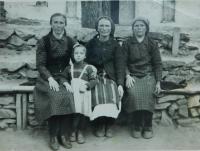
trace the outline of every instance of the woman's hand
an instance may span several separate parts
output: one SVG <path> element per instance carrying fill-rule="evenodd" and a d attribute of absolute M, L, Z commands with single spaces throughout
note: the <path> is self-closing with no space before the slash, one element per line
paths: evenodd
<path fill-rule="evenodd" d="M 121 99 L 123 97 L 124 91 L 122 86 L 120 85 L 118 86 L 118 90 L 120 98 Z"/>
<path fill-rule="evenodd" d="M 155 92 L 153 93 L 158 94 L 161 92 L 160 81 L 159 81 L 156 83 Z"/>
<path fill-rule="evenodd" d="M 53 77 L 49 77 L 48 79 L 49 85 L 51 90 L 55 91 L 59 91 L 59 85 L 56 80 L 55 81 Z"/>
<path fill-rule="evenodd" d="M 71 86 L 68 82 L 64 82 L 63 85 L 65 86 L 66 90 L 72 93 L 73 93 L 73 90 Z"/>
<path fill-rule="evenodd" d="M 126 87 L 129 88 L 133 87 L 135 82 L 134 78 L 129 75 L 127 75 L 126 78 Z"/>
<path fill-rule="evenodd" d="M 85 84 L 81 85 L 80 84 L 79 90 L 82 94 L 83 93 L 87 91 L 87 85 Z"/>

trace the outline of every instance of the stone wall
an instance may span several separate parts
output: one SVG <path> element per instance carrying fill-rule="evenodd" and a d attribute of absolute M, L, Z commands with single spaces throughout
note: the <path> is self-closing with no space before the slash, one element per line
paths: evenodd
<path fill-rule="evenodd" d="M 195 93 L 186 93 L 189 92 L 196 92 L 199 88 L 200 82 L 199 78 L 200 66 L 198 47 L 194 48 L 189 47 L 188 41 L 181 40 L 182 45 L 177 56 L 173 56 L 171 53 L 171 47 L 165 47 L 163 41 L 163 37 L 166 35 L 156 33 L 155 39 L 159 44 L 163 62 L 163 75 L 162 88 L 167 91 L 176 88 L 181 88 L 185 93 L 177 93 L 171 94 L 161 93 L 158 97 L 155 110 L 154 119 L 155 122 L 163 125 L 179 125 L 186 126 L 199 121 L 200 113 L 200 95 Z M 34 85 L 36 78 L 38 75 L 35 64 L 35 56 L 36 44 L 41 35 L 45 35 L 49 30 L 49 28 L 37 26 L 38 27 L 23 26 L 6 28 L 0 28 L 0 74 L 0 82 L 6 85 L 10 84 L 11 85 Z M 16 102 L 14 94 L 0 94 L 0 128 L 16 127 Z M 93 37 L 97 33 L 92 29 L 67 29 L 69 35 L 73 37 L 74 39 L 82 42 L 86 42 Z M 27 121 L 28 127 L 32 128 L 38 126 L 34 113 L 34 104 L 32 95 L 31 93 L 28 100 Z M 123 42 L 123 39 L 128 37 L 130 33 L 123 29 L 117 28 L 116 35 L 120 43 Z M 171 39 L 172 39 L 171 35 L 167 36 Z M 170 45 L 170 39 L 167 43 Z"/>

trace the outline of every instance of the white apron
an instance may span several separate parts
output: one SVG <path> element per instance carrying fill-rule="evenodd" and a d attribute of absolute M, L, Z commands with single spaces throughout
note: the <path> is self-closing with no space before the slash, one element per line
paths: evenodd
<path fill-rule="evenodd" d="M 71 84 L 73 91 L 74 97 L 75 111 L 76 113 L 80 113 L 88 117 L 92 116 L 91 115 L 91 110 L 92 112 L 91 105 L 91 91 L 89 90 L 85 91 L 87 92 L 81 93 L 79 89 L 81 85 L 84 85 L 89 82 L 87 81 L 86 81 L 82 79 L 81 79 L 88 66 L 88 65 L 85 66 L 80 75 L 78 78 L 74 78 L 74 68 L 72 64 L 71 67 L 71 78 L 72 76 Z"/>

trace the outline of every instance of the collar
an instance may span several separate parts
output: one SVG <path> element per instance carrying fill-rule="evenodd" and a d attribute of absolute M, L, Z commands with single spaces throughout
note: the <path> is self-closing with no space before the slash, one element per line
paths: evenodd
<path fill-rule="evenodd" d="M 131 43 L 135 44 L 139 44 L 139 43 L 136 38 L 134 34 L 130 39 Z M 140 44 L 143 44 L 148 45 L 148 36 L 146 35 L 143 40 Z"/>

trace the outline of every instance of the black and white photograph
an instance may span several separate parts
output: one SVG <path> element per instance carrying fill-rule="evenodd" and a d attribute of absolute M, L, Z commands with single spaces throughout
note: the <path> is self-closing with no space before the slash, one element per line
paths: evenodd
<path fill-rule="evenodd" d="M 200 150 L 200 12 L 200 0 L 45 0 L 5 0 L 0 2 L 0 151 L 104 151 L 115 151 L 160 150 L 164 151 L 171 150 Z"/>

